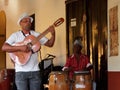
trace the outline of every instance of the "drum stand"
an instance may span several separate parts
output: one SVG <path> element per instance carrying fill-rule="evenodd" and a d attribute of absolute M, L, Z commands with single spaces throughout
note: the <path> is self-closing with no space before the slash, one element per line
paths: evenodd
<path fill-rule="evenodd" d="M 47 84 L 46 84 L 48 81 L 48 77 L 49 73 L 53 70 L 53 59 L 56 57 L 54 55 L 48 54 L 47 53 L 47 57 L 41 60 L 41 62 L 39 64 L 40 71 L 41 73 L 42 81 L 41 90 L 44 90 L 42 89 L 47 90 L 49 90 L 46 88 L 49 88 Z M 40 56 L 40 58 L 41 58 L 41 57 Z"/>

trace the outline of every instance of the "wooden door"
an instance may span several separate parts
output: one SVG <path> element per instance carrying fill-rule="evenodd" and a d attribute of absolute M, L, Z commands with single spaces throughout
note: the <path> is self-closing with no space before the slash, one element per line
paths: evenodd
<path fill-rule="evenodd" d="M 74 37 L 78 36 L 82 36 L 83 38 L 82 44 L 83 44 L 83 53 L 87 54 L 90 58 L 91 63 L 92 61 L 93 66 L 92 77 L 94 79 L 92 80 L 96 82 L 97 90 L 107 90 L 107 73 L 103 73 L 103 69 L 105 66 L 105 68 L 104 72 L 107 72 L 107 37 L 108 37 L 107 34 L 107 0 L 67 0 L 65 1 L 66 7 L 66 34 L 67 56 L 71 55 L 73 52 L 73 41 Z M 101 78 L 101 75 L 105 77 L 106 77 L 105 80 L 102 76 Z M 104 82 L 104 83 L 102 82 L 103 80 Z M 103 83 L 98 83 L 101 82 Z M 101 71 L 102 69 L 102 73 Z"/>
<path fill-rule="evenodd" d="M 7 67 L 6 66 L 6 53 L 1 50 L 3 44 L 6 38 L 6 16 L 4 11 L 0 11 L 0 69 Z"/>

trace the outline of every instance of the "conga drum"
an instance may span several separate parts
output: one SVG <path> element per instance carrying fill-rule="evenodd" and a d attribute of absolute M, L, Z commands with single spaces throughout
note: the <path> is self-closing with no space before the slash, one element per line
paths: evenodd
<path fill-rule="evenodd" d="M 68 76 L 66 72 L 58 71 L 54 71 L 50 73 L 49 78 L 49 90 L 69 90 L 69 83 Z"/>
<path fill-rule="evenodd" d="M 75 71 L 74 73 L 74 77 L 73 90 L 92 90 L 92 84 L 91 73 L 88 71 Z"/>

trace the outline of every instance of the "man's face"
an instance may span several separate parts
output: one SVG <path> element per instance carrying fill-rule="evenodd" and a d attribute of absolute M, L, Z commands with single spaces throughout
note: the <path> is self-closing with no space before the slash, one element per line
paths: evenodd
<path fill-rule="evenodd" d="M 73 49 L 74 53 L 80 54 L 78 53 L 80 53 L 82 48 L 81 47 L 81 46 L 77 44 L 75 45 L 74 45 Z"/>
<path fill-rule="evenodd" d="M 31 28 L 31 22 L 30 18 L 25 18 L 21 20 L 20 23 L 21 28 L 25 30 L 30 30 Z"/>

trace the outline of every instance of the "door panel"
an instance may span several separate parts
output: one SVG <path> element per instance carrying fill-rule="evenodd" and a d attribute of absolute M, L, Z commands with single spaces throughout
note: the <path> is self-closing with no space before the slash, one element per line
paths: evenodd
<path fill-rule="evenodd" d="M 6 16 L 4 11 L 0 11 L 0 69 L 7 67 L 6 66 L 6 53 L 1 50 L 3 44 L 6 39 Z"/>

